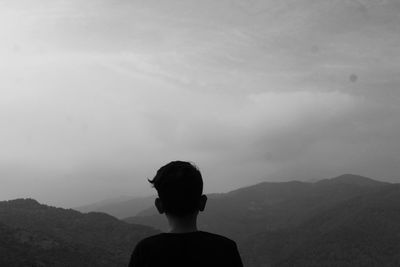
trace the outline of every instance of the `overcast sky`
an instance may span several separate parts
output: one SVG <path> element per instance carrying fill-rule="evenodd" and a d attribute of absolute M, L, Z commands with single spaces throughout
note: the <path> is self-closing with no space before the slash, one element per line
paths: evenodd
<path fill-rule="evenodd" d="M 263 181 L 307 180 L 333 177 L 345 173 L 353 173 L 394 182 L 400 182 L 400 2 L 396 0 L 184 0 L 89 0 L 85 1 L 71 0 L 0 0 L 0 199 L 31 197 L 48 204 L 69 207 L 123 195 L 140 196 L 152 194 L 153 190 L 147 182 L 161 165 L 177 159 L 194 161 L 204 175 L 206 192 L 222 192 Z"/>

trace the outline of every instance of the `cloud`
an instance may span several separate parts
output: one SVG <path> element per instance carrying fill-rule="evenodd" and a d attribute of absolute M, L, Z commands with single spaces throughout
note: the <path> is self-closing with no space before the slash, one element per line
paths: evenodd
<path fill-rule="evenodd" d="M 225 191 L 264 180 L 323 178 L 349 172 L 395 180 L 399 171 L 397 162 L 399 149 L 396 140 L 400 130 L 399 115 L 399 61 L 396 56 L 399 38 L 396 30 L 399 20 L 396 1 L 369 2 L 351 1 L 290 2 L 254 1 L 245 6 L 233 1 L 170 1 L 166 4 L 159 1 L 86 1 L 37 1 L 30 2 L 2 2 L 0 13 L 0 34 L 5 41 L 0 44 L 0 144 L 1 180 L 5 186 L 0 193 L 7 198 L 30 195 L 56 203 L 76 205 L 122 194 L 143 194 L 152 192 L 145 181 L 163 164 L 174 159 L 193 160 L 204 171 L 207 191 Z"/>

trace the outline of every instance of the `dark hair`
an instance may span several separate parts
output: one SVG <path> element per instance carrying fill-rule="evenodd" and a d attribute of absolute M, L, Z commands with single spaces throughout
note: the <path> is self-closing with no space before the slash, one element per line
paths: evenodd
<path fill-rule="evenodd" d="M 203 189 L 203 182 L 201 174 L 197 167 L 192 163 L 181 161 L 173 161 L 162 167 L 158 170 L 156 175 L 153 179 L 149 181 L 157 191 L 160 198 L 163 204 L 165 211 L 171 214 L 179 216 L 186 215 L 198 211 L 198 205 Z"/>

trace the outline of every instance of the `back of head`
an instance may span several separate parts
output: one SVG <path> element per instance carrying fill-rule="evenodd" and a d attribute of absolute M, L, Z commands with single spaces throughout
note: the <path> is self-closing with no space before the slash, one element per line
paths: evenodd
<path fill-rule="evenodd" d="M 166 212 L 176 216 L 184 216 L 192 213 L 198 211 L 198 206 L 199 200 L 202 194 L 203 186 L 203 182 L 201 174 L 197 167 L 189 162 L 179 161 L 173 161 L 162 167 L 158 170 L 156 175 L 153 179 L 148 181 L 153 184 L 153 185 L 157 191 Z"/>

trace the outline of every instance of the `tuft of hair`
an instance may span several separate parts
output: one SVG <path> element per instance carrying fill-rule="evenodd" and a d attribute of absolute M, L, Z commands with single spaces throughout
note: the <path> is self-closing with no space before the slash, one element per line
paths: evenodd
<path fill-rule="evenodd" d="M 159 169 L 153 180 L 148 180 L 158 192 L 158 195 L 164 206 L 166 212 L 178 216 L 183 216 L 198 211 L 198 205 L 203 189 L 203 182 L 201 174 L 198 168 L 193 163 L 182 161 L 172 161 Z"/>

